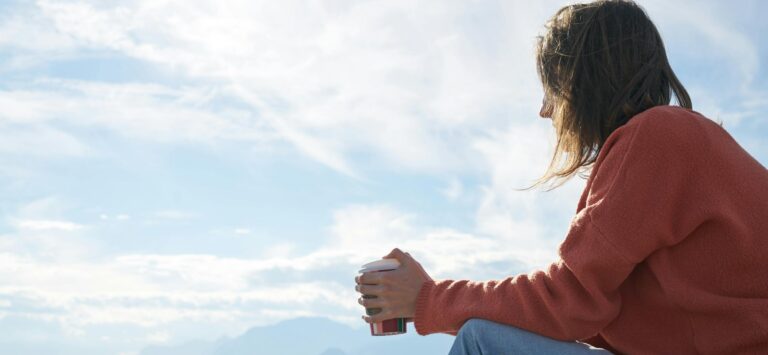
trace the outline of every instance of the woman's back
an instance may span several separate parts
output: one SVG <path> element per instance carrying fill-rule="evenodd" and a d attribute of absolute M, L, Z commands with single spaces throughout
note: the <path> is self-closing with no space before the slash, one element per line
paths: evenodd
<path fill-rule="evenodd" d="M 752 351 L 768 348 L 768 280 L 765 275 L 768 261 L 768 171 L 739 146 L 720 126 L 694 112 L 680 108 L 660 106 L 641 113 L 611 137 L 598 162 L 579 208 L 608 203 L 592 210 L 590 218 L 595 219 L 604 235 L 625 257 L 638 264 L 620 287 L 622 308 L 616 319 L 601 332 L 606 341 L 620 348 L 626 343 L 636 350 L 663 353 L 717 353 L 747 351 L 751 348 L 739 349 L 739 344 L 750 344 Z M 600 179 L 602 164 L 617 146 L 625 150 L 620 172 L 612 175 L 611 192 L 605 194 L 598 191 L 590 196 L 594 179 Z M 605 207 L 626 210 L 596 212 Z M 619 141 L 632 138 L 631 144 Z M 596 201 L 601 196 L 611 201 Z M 611 234 L 625 234 L 615 239 Z"/>

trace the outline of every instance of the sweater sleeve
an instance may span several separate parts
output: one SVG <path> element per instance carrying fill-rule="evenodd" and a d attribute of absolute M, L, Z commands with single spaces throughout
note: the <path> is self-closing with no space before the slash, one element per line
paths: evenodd
<path fill-rule="evenodd" d="M 585 339 L 595 335 L 618 315 L 622 302 L 618 288 L 638 264 L 657 249 L 677 243 L 700 223 L 688 177 L 695 173 L 696 163 L 690 153 L 690 140 L 676 136 L 681 128 L 691 131 L 691 127 L 673 127 L 684 123 L 673 120 L 649 120 L 620 128 L 606 142 L 593 169 L 577 214 L 572 221 L 569 231 L 559 250 L 560 259 L 546 269 L 501 280 L 482 282 L 446 280 L 424 283 L 418 297 L 414 324 L 418 333 L 424 335 L 437 332 L 456 332 L 469 318 L 480 318 L 511 325 L 553 338 L 568 341 Z"/>

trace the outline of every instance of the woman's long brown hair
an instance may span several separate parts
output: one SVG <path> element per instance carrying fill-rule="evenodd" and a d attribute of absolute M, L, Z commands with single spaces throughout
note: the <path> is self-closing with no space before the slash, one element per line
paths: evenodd
<path fill-rule="evenodd" d="M 608 136 L 616 129 L 627 123 L 635 115 L 654 106 L 670 104 L 672 93 L 681 107 L 692 108 L 690 97 L 670 66 L 660 34 L 643 9 L 632 1 L 622 0 L 602 0 L 589 3 L 566 6 L 560 9 L 546 25 L 546 33 L 538 38 L 536 51 L 537 69 L 545 90 L 545 99 L 550 105 L 557 138 L 554 154 L 547 171 L 533 186 L 548 185 L 555 188 L 593 164 Z"/>

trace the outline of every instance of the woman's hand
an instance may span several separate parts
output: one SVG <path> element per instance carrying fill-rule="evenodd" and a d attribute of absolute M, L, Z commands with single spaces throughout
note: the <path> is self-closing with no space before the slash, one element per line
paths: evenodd
<path fill-rule="evenodd" d="M 366 322 L 372 323 L 394 318 L 413 318 L 415 314 L 416 302 L 419 292 L 424 282 L 432 280 L 420 264 L 407 253 L 395 248 L 383 259 L 397 259 L 400 263 L 400 267 L 395 270 L 383 272 L 372 272 L 359 275 L 355 278 L 357 284 L 356 291 L 369 296 L 376 296 L 376 298 L 359 298 L 358 302 L 366 308 L 381 308 L 380 312 L 374 315 L 362 317 Z"/>

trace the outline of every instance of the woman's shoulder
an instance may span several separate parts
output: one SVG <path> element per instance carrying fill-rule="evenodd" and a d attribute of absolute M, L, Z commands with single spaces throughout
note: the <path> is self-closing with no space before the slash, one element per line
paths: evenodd
<path fill-rule="evenodd" d="M 712 152 L 732 138 L 718 124 L 695 111 L 677 106 L 657 106 L 646 110 L 634 116 L 625 125 L 613 131 L 601 148 L 596 163 L 596 167 L 606 164 L 614 169 L 644 164 L 695 167 L 706 163 L 708 158 L 712 156 Z"/>
<path fill-rule="evenodd" d="M 607 147 L 616 144 L 624 145 L 628 144 L 644 146 L 644 149 L 659 149 L 666 150 L 673 149 L 680 153 L 693 149 L 702 144 L 713 139 L 727 139 L 728 135 L 721 126 L 710 119 L 693 110 L 677 106 L 664 105 L 650 108 L 634 116 L 623 126 L 614 131 L 606 142 Z"/>
<path fill-rule="evenodd" d="M 653 107 L 639 113 L 633 117 L 625 124 L 626 128 L 640 129 L 647 132 L 660 131 L 674 133 L 678 135 L 692 134 L 701 129 L 723 129 L 718 124 L 696 111 L 678 106 L 664 105 Z"/>

